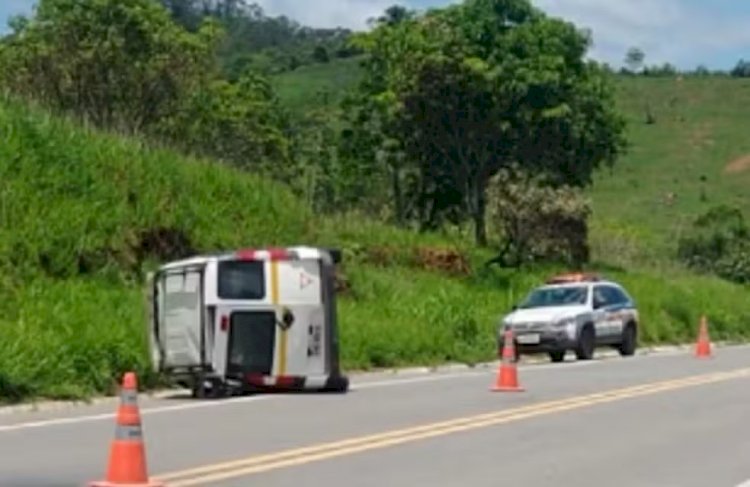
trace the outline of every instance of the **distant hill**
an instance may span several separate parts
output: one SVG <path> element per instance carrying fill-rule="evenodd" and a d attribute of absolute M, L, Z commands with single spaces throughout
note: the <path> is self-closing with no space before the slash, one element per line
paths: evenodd
<path fill-rule="evenodd" d="M 675 239 L 696 216 L 717 203 L 727 203 L 747 210 L 750 206 L 750 139 L 747 135 L 750 101 L 750 79 L 717 76 L 705 77 L 635 77 L 617 75 L 618 107 L 626 114 L 630 127 L 631 150 L 613 170 L 600 173 L 590 194 L 594 203 L 594 242 L 604 259 L 617 258 L 615 250 L 607 244 L 614 239 L 644 260 L 660 259 L 669 250 Z M 328 104 L 340 100 L 346 91 L 354 88 L 361 75 L 359 58 L 302 68 L 276 76 L 275 83 L 282 100 L 295 112 L 320 107 L 321 99 L 317 93 L 329 93 Z M 647 108 L 651 111 L 655 123 L 647 124 Z"/>

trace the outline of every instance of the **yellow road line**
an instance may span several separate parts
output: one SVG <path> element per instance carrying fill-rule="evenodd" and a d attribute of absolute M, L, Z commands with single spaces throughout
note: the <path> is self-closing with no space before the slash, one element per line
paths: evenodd
<path fill-rule="evenodd" d="M 685 388 L 716 383 L 750 376 L 750 368 L 697 376 L 636 386 L 578 397 L 534 404 L 502 411 L 482 414 L 350 439 L 316 445 L 206 466 L 158 476 L 159 481 L 170 481 L 170 487 L 183 487 L 212 484 L 218 481 L 275 470 L 357 453 L 474 429 L 518 421 L 539 416 L 578 409 L 595 405 Z"/>
<path fill-rule="evenodd" d="M 277 348 L 277 354 L 278 362 L 276 375 L 285 375 L 287 366 L 287 348 L 288 334 L 286 329 L 279 329 Z M 270 264 L 271 272 L 271 300 L 278 318 L 279 290 L 279 263 L 275 260 L 271 260 Z"/>

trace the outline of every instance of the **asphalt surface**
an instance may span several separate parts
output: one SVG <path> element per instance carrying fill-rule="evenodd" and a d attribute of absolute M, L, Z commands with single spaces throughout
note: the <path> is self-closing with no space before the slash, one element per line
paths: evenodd
<path fill-rule="evenodd" d="M 523 393 L 490 393 L 496 370 L 353 378 L 353 388 L 347 395 L 266 395 L 215 401 L 201 401 L 183 398 L 140 398 L 150 475 L 173 487 L 194 485 L 287 487 L 312 486 L 496 486 L 502 484 L 530 486 L 580 486 L 737 487 L 750 478 L 750 347 L 718 348 L 713 359 L 697 360 L 689 352 L 599 361 L 521 366 L 519 372 Z M 0 415 L 0 485 L 12 487 L 79 487 L 103 478 L 114 430 L 113 403 L 62 410 Z"/>

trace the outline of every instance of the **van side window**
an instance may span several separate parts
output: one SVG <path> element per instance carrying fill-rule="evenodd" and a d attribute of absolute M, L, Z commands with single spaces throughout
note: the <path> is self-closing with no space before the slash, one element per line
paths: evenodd
<path fill-rule="evenodd" d="M 218 266 L 218 296 L 220 299 L 235 300 L 259 300 L 265 297 L 265 286 L 264 261 L 221 261 Z"/>

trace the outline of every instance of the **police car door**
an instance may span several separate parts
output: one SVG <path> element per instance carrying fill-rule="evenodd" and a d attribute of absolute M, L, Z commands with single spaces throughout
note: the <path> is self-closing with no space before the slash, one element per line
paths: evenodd
<path fill-rule="evenodd" d="M 325 333 L 330 332 L 324 329 L 325 320 L 321 274 L 321 261 L 313 258 L 278 261 L 279 270 L 279 330 L 277 334 L 279 352 L 276 375 L 308 376 L 325 374 Z"/>
<path fill-rule="evenodd" d="M 613 299 L 613 295 L 609 286 L 600 285 L 595 287 L 594 296 L 596 323 L 596 331 L 597 335 L 600 339 L 609 340 L 620 333 L 621 329 L 619 325 L 619 316 L 616 307 L 616 300 Z"/>
<path fill-rule="evenodd" d="M 607 299 L 607 295 L 605 291 L 604 286 L 596 285 L 593 290 L 593 299 L 592 301 L 594 313 L 594 321 L 597 339 L 599 340 L 607 338 L 610 333 L 608 324 L 609 318 L 607 310 L 608 303 Z"/>

